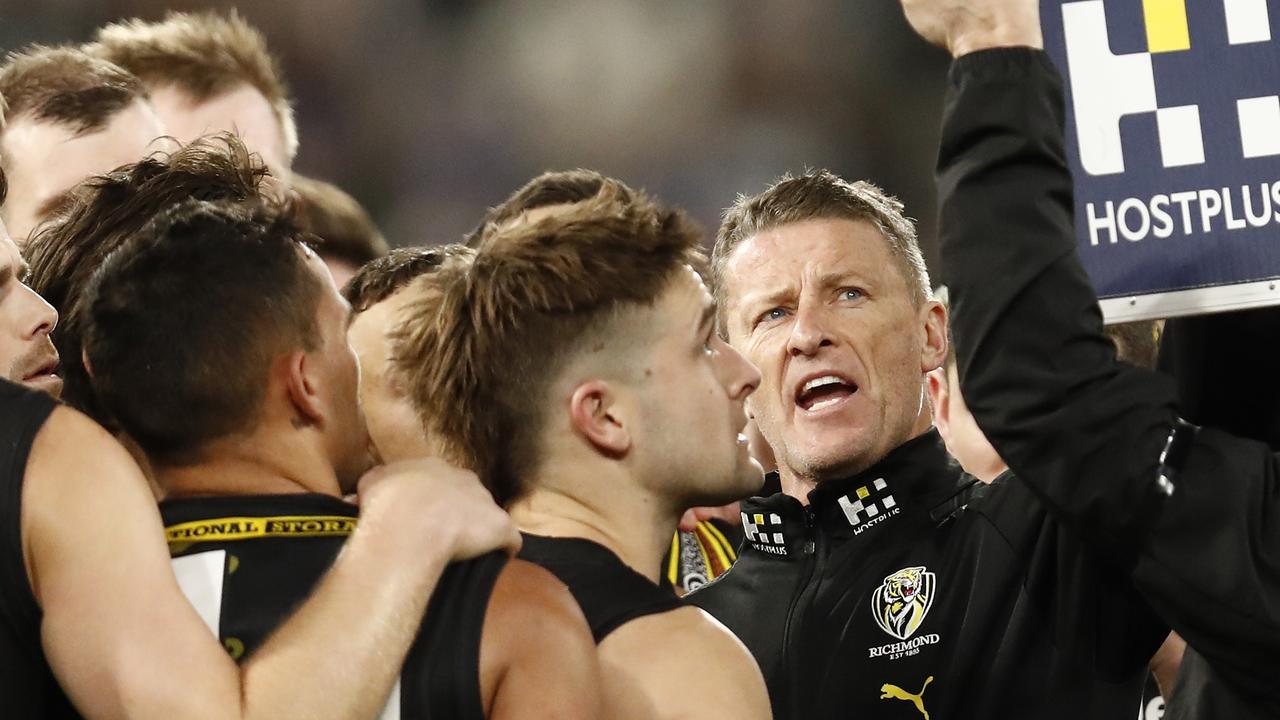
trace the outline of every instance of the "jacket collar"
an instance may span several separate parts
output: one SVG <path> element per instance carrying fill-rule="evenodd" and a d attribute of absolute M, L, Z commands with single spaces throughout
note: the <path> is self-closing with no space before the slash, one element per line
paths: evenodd
<path fill-rule="evenodd" d="M 968 491 L 979 482 L 964 473 L 948 453 L 936 429 L 931 430 L 899 446 L 874 465 L 850 477 L 824 482 L 810 493 L 808 511 L 795 499 L 780 493 L 764 498 L 753 498 L 743 503 L 744 530 L 749 544 L 758 551 L 781 556 L 791 556 L 800 552 L 808 524 L 815 523 L 827 534 L 838 536 L 856 535 L 904 511 L 927 515 L 932 522 L 940 523 L 963 505 Z"/>

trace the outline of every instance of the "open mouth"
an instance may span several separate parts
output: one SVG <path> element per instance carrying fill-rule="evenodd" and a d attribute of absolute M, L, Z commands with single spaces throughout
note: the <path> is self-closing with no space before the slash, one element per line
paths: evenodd
<path fill-rule="evenodd" d="M 802 384 L 796 392 L 795 402 L 799 407 L 808 412 L 812 412 L 832 406 L 852 396 L 858 389 L 857 384 L 834 375 L 824 375 L 810 379 Z"/>

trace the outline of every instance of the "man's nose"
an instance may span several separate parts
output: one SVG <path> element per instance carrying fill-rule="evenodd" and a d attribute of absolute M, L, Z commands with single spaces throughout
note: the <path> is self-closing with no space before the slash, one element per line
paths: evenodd
<path fill-rule="evenodd" d="M 788 341 L 788 352 L 794 356 L 817 354 L 821 347 L 834 344 L 827 329 L 828 325 L 826 315 L 821 308 L 803 305 L 796 310 L 796 314 Z"/>

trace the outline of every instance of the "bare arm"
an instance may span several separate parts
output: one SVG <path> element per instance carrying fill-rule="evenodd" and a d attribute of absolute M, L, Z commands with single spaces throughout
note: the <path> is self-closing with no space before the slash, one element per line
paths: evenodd
<path fill-rule="evenodd" d="M 595 643 L 582 612 L 565 586 L 549 572 L 528 562 L 513 560 L 502 570 L 490 601 L 482 637 L 481 656 L 482 691 L 486 704 L 486 717 L 492 720 L 592 720 L 600 717 L 600 677 Z"/>
<path fill-rule="evenodd" d="M 513 535 L 481 507 L 468 536 L 460 536 L 448 517 L 459 513 L 459 477 L 446 477 L 444 496 L 452 501 L 450 509 L 422 507 L 439 501 L 441 485 L 418 476 L 415 483 L 393 471 L 373 481 L 360 528 L 313 596 L 242 668 L 235 665 L 187 602 L 173 577 L 159 516 L 146 481 L 126 451 L 95 424 L 71 410 L 57 409 L 35 439 L 28 463 L 22 511 L 24 550 L 35 595 L 43 610 L 42 637 L 52 669 L 78 708 L 90 718 L 351 718 L 374 717 L 380 711 L 418 625 L 428 597 L 451 554 L 499 546 Z M 488 543 L 476 542 L 483 527 L 497 530 Z"/>
<path fill-rule="evenodd" d="M 761 672 L 745 647 L 731 632 L 700 608 L 686 607 L 674 611 L 638 618 L 627 623 L 606 637 L 599 647 L 606 716 L 612 718 L 685 718 L 703 720 L 766 720 L 772 717 L 769 700 Z"/>

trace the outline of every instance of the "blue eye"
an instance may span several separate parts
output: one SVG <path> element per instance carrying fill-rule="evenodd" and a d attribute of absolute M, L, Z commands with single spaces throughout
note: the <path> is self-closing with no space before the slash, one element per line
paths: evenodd
<path fill-rule="evenodd" d="M 861 299 L 864 295 L 863 291 L 857 288 L 847 288 L 841 291 L 845 299 L 852 300 Z"/>
<path fill-rule="evenodd" d="M 762 320 L 775 320 L 780 319 L 785 316 L 786 312 L 783 308 L 773 308 L 762 315 Z"/>

